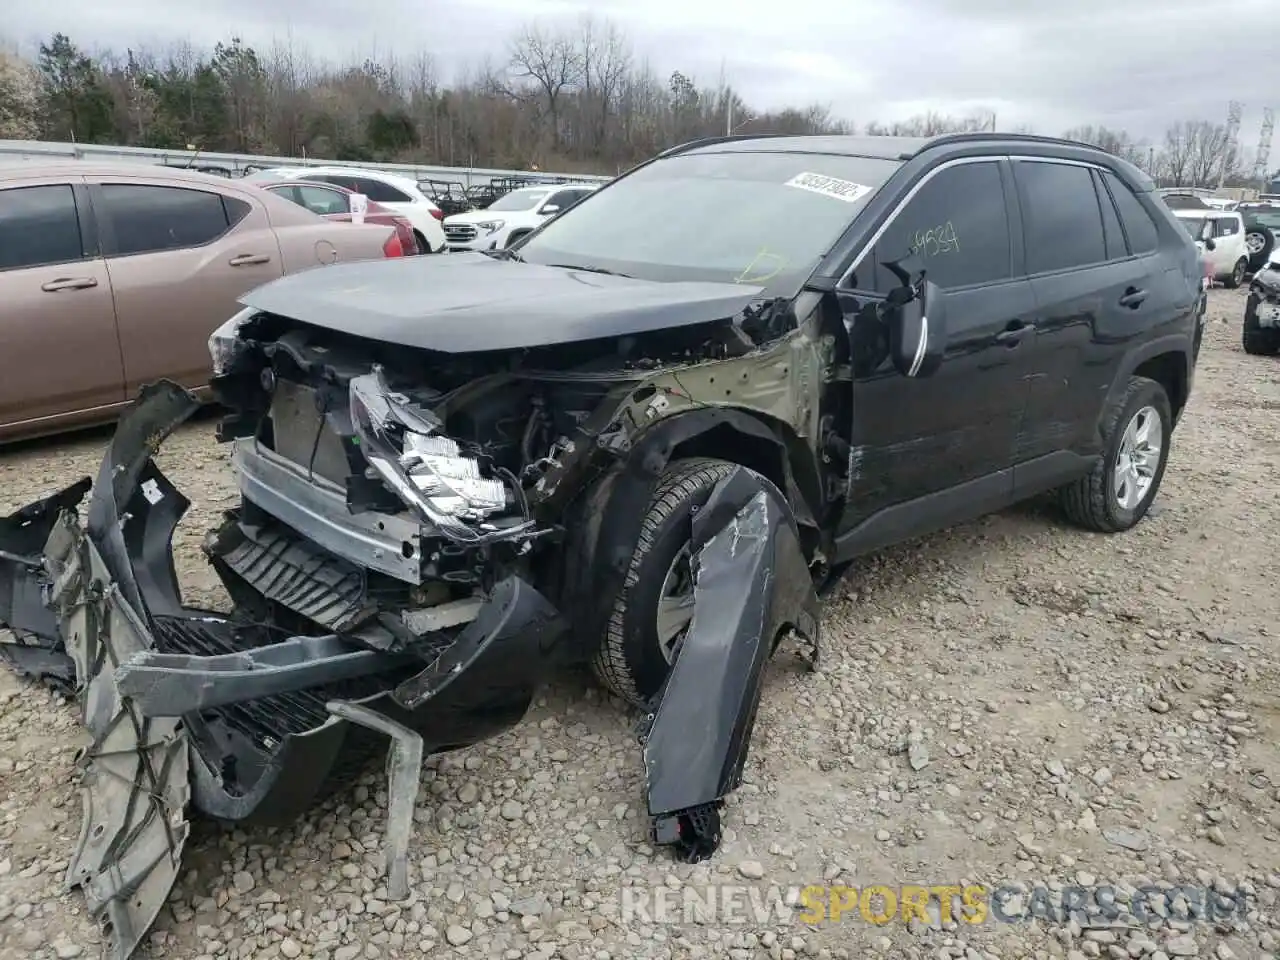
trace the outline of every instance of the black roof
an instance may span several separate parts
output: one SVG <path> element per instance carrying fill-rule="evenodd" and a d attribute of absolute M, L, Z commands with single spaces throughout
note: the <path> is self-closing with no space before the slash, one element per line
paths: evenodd
<path fill-rule="evenodd" d="M 741 135 L 703 139 L 671 148 L 664 155 L 691 152 L 784 152 L 839 155 L 880 159 L 907 160 L 926 150 L 948 145 L 980 144 L 994 146 L 998 144 L 1068 147 L 1078 150 L 1097 151 L 1096 147 L 1075 141 L 1036 135 L 992 132 L 974 132 L 922 137 L 847 135 Z"/>

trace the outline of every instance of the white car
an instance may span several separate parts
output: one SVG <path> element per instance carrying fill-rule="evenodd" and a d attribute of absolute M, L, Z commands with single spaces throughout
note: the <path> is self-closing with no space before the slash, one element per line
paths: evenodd
<path fill-rule="evenodd" d="M 1237 288 L 1244 280 L 1249 264 L 1249 251 L 1246 245 L 1243 218 L 1239 212 L 1215 210 L 1211 208 L 1179 208 L 1171 210 L 1197 244 L 1212 279 L 1219 280 L 1228 288 Z"/>
<path fill-rule="evenodd" d="M 545 185 L 516 189 L 504 195 L 484 209 L 450 215 L 444 219 L 444 233 L 449 251 L 474 251 L 502 249 L 530 233 L 551 217 L 577 203 L 599 188 L 596 184 L 573 184 L 569 185 Z"/>
<path fill-rule="evenodd" d="M 334 184 L 364 195 L 370 200 L 403 216 L 411 223 L 420 248 L 425 252 L 437 253 L 445 249 L 445 236 L 442 223 L 444 216 L 439 207 L 423 194 L 416 181 L 410 178 L 370 169 L 334 166 L 330 167 L 308 167 L 274 168 L 255 176 L 271 176 L 281 179 L 297 179 Z"/>

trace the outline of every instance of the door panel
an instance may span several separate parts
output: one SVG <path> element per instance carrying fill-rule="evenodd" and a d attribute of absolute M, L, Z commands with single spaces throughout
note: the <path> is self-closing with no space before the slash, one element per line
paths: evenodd
<path fill-rule="evenodd" d="M 283 275 L 279 245 L 262 206 L 239 195 L 225 197 L 211 190 L 136 181 L 124 182 L 122 178 L 93 185 L 94 206 L 103 228 L 106 263 L 114 292 L 124 364 L 126 392 L 132 397 L 142 385 L 166 377 L 192 389 L 206 386 L 210 372 L 207 341 L 212 332 L 239 309 L 237 298 L 248 290 Z"/>
<path fill-rule="evenodd" d="M 898 374 L 888 357 L 885 335 L 869 311 L 858 312 L 856 299 L 841 294 L 853 345 L 854 472 L 842 528 L 850 528 L 882 509 L 915 500 L 1010 467 L 1023 410 L 1026 340 L 1005 343 L 996 338 L 1012 327 L 1031 323 L 1035 306 L 1029 283 L 1019 280 L 946 293 L 948 341 L 942 366 L 930 377 L 909 379 Z"/>
<path fill-rule="evenodd" d="M 853 291 L 838 294 L 850 338 L 853 378 L 853 411 L 850 492 L 841 526 L 847 532 L 887 508 L 923 499 L 1010 469 L 1025 401 L 1027 335 L 1015 331 L 1032 327 L 1034 299 L 1028 282 L 1014 278 L 1015 229 L 1009 218 L 1006 175 L 999 157 L 949 164 L 932 173 L 889 223 L 858 265 L 853 283 L 882 297 L 897 283 L 882 265 L 913 252 L 923 262 L 927 276 L 945 291 L 948 340 L 942 365 L 931 377 L 908 379 L 897 374 L 888 356 L 886 332 L 869 304 L 875 299 Z M 991 482 L 1012 493 L 1011 473 Z"/>
<path fill-rule="evenodd" d="M 110 282 L 102 260 L 97 258 L 90 217 L 80 215 L 71 183 L 18 184 L 0 191 L 0 301 L 5 305 L 0 317 L 0 426 L 57 417 L 118 403 L 125 399 L 122 366 Z"/>

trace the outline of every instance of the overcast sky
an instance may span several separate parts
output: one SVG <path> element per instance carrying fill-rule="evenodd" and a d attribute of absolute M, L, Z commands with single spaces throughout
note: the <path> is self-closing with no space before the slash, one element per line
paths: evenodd
<path fill-rule="evenodd" d="M 263 45 L 287 32 L 318 55 L 339 61 L 393 50 L 406 55 L 425 49 L 437 59 L 445 76 L 467 60 L 507 61 L 508 37 L 528 21 L 570 25 L 588 9 L 622 27 L 636 52 L 664 76 L 676 69 L 712 85 L 722 70 L 749 103 L 766 107 L 820 103 L 856 123 L 899 119 L 928 110 L 958 114 L 981 108 L 995 111 L 1001 128 L 1029 123 L 1037 132 L 1055 134 L 1080 123 L 1100 123 L 1156 139 L 1176 119 L 1225 119 L 1229 99 L 1245 103 L 1240 144 L 1251 153 L 1257 142 L 1263 106 L 1280 107 L 1280 57 L 1275 56 L 1276 0 L 1020 0 L 801 0 L 406 0 L 54 0 L 44 3 L 9 0 L 0 32 L 29 49 L 54 31 L 64 31 L 84 47 L 164 46 L 178 38 L 208 47 L 234 29 L 249 42 Z"/>

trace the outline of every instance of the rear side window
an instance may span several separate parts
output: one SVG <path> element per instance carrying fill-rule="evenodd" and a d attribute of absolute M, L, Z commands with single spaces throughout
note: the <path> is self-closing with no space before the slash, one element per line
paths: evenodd
<path fill-rule="evenodd" d="M 965 163 L 943 169 L 925 183 L 879 237 L 871 256 L 860 265 L 854 282 L 859 288 L 886 293 L 899 283 L 883 264 L 916 252 L 922 260 L 929 279 L 946 289 L 1007 279 L 1010 275 L 1010 236 L 1005 199 L 998 162 Z"/>
<path fill-rule="evenodd" d="M 122 184 L 104 184 L 99 188 L 104 213 L 114 233 L 115 245 L 113 255 L 122 256 L 202 246 L 216 239 L 228 230 L 230 221 L 221 195 L 213 192 L 176 187 Z"/>
<path fill-rule="evenodd" d="M 1106 261 L 1106 252 L 1102 218 L 1089 167 L 1051 162 L 1017 161 L 1015 171 L 1022 197 L 1027 272 L 1033 274 L 1085 266 Z"/>
<path fill-rule="evenodd" d="M 1158 245 L 1158 232 L 1155 223 L 1133 191 L 1116 176 L 1104 171 L 1103 178 L 1114 200 L 1128 238 L 1130 252 L 1135 255 L 1145 254 L 1155 251 Z"/>
<path fill-rule="evenodd" d="M 354 179 L 354 189 L 367 196 L 370 201 L 382 203 L 398 203 L 411 202 L 411 198 L 405 193 L 390 185 L 371 178 L 358 177 Z"/>
<path fill-rule="evenodd" d="M 45 186 L 19 187 L 0 190 L 0 270 L 29 267 L 80 260 L 84 255 L 76 204 L 72 187 L 68 185 L 49 185 Z"/>

